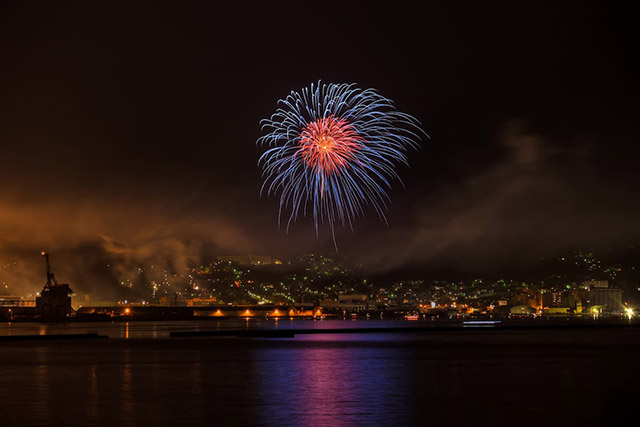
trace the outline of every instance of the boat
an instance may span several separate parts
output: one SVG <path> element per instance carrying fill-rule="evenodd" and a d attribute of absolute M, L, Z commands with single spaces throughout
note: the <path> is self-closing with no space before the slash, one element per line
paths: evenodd
<path fill-rule="evenodd" d="M 464 321 L 463 323 L 463 327 L 485 327 L 483 328 L 492 327 L 496 327 L 501 325 L 501 321 L 500 321 L 478 320 L 480 321 Z"/>

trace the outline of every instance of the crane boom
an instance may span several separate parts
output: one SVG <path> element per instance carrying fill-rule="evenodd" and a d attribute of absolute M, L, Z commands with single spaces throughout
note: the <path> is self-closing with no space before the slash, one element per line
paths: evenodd
<path fill-rule="evenodd" d="M 41 254 L 45 259 L 47 271 L 47 281 L 45 285 L 45 289 L 58 284 L 51 270 L 49 258 L 49 254 L 43 251 Z"/>

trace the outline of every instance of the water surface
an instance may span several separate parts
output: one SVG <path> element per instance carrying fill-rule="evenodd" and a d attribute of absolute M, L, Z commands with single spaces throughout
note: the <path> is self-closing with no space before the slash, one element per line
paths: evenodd
<path fill-rule="evenodd" d="M 310 335 L 287 339 L 194 338 L 166 338 L 167 330 L 185 330 L 181 322 L 130 324 L 129 339 L 46 342 L 0 342 L 0 414 L 3 426 L 60 425 L 285 425 L 308 426 L 476 424 L 480 425 L 627 425 L 637 419 L 635 405 L 640 397 L 640 335 L 634 327 L 621 329 L 447 332 L 376 334 Z"/>

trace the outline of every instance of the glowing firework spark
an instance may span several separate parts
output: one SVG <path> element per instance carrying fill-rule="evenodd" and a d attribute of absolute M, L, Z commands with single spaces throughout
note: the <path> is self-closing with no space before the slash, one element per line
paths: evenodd
<path fill-rule="evenodd" d="M 299 153 L 309 167 L 316 169 L 316 173 L 331 174 L 349 166 L 349 161 L 355 159 L 354 153 L 363 147 L 362 139 L 349 123 L 345 120 L 330 116 L 307 124 L 301 132 L 299 144 Z"/>
<path fill-rule="evenodd" d="M 262 121 L 262 129 L 270 131 L 258 140 L 259 145 L 268 147 L 258 161 L 263 169 L 264 184 L 262 190 L 269 194 L 280 193 L 280 218 L 284 211 L 290 211 L 287 226 L 311 205 L 317 233 L 319 223 L 327 221 L 333 233 L 336 220 L 351 226 L 354 218 L 364 214 L 365 206 L 371 206 L 384 221 L 388 198 L 386 191 L 391 188 L 391 181 L 399 178 L 395 170 L 397 163 L 408 164 L 406 154 L 408 148 L 417 148 L 422 131 L 417 120 L 409 115 L 396 111 L 391 101 L 372 89 L 361 89 L 352 84 L 323 84 L 319 82 L 299 92 L 292 91 L 288 97 L 279 101 L 279 108 L 270 118 Z"/>

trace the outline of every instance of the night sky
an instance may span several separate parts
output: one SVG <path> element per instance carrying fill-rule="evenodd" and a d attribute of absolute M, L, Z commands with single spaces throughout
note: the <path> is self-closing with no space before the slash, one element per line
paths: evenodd
<path fill-rule="evenodd" d="M 335 251 L 328 226 L 316 236 L 311 218 L 301 218 L 287 234 L 277 226 L 278 199 L 260 197 L 259 121 L 274 112 L 277 100 L 315 81 L 355 83 L 376 89 L 395 102 L 398 109 L 417 117 L 430 137 L 410 157 L 411 168 L 398 168 L 404 183 L 394 182 L 387 226 L 372 212 L 357 221 L 353 230 L 338 228 L 336 237 L 340 254 L 363 264 L 371 273 L 422 266 L 489 272 L 578 246 L 628 246 L 640 237 L 638 117 L 639 107 L 636 12 L 607 2 L 439 2 L 418 7 L 394 2 L 261 4 L 245 2 L 83 2 L 3 3 L 0 7 L 0 264 L 12 264 L 0 274 L 15 290 L 40 290 L 43 275 L 39 250 L 46 249 L 59 264 L 58 274 L 85 290 L 101 286 L 99 270 L 108 262 L 118 277 L 143 264 L 165 265 L 175 270 L 202 263 L 218 254 L 266 254 L 284 257 Z"/>

